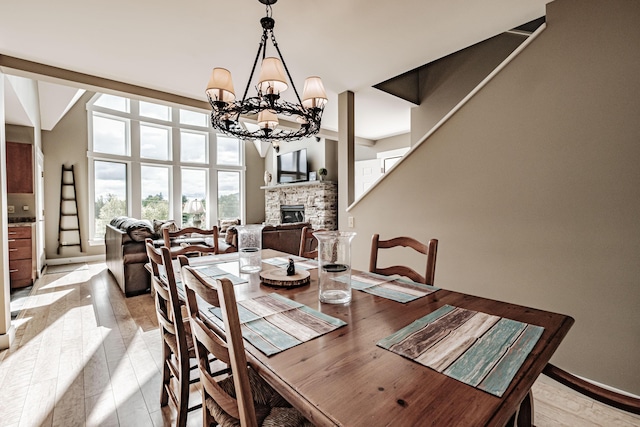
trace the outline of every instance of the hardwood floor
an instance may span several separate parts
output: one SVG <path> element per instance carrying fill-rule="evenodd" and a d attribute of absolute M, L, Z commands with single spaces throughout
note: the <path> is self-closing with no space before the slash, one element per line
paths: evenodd
<path fill-rule="evenodd" d="M 64 269 L 45 275 L 38 281 L 15 322 L 17 331 L 16 339 L 11 348 L 0 352 L 0 426 L 168 426 L 175 422 L 175 412 L 169 407 L 161 408 L 159 403 L 161 348 L 153 299 L 149 294 L 126 299 L 103 263 Z M 569 426 L 640 426 L 640 418 L 599 404 L 559 385 L 542 376 L 534 388 L 535 423 L 538 427 Z M 199 410 L 189 413 L 188 426 L 202 426 L 201 414 Z M 199 393 L 193 388 L 191 404 L 198 402 Z"/>

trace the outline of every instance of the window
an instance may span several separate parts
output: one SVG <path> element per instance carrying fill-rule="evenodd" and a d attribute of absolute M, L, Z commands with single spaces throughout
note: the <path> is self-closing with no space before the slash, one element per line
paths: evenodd
<path fill-rule="evenodd" d="M 207 227 L 206 221 L 203 221 L 203 215 L 207 210 L 206 196 L 207 192 L 207 169 L 186 168 L 182 168 L 182 186 L 183 190 L 182 195 L 182 202 L 183 225 L 187 225 L 199 227 L 202 226 Z M 194 203 L 197 199 L 200 203 Z"/>
<path fill-rule="evenodd" d="M 93 151 L 107 154 L 124 155 L 128 155 L 128 122 L 125 120 L 97 115 L 93 116 Z"/>
<path fill-rule="evenodd" d="M 139 103 L 139 110 L 140 116 L 162 120 L 169 121 L 170 117 L 171 109 L 167 106 L 141 101 Z"/>
<path fill-rule="evenodd" d="M 221 219 L 233 219 L 240 218 L 240 173 L 236 171 L 218 171 L 218 217 Z"/>
<path fill-rule="evenodd" d="M 204 127 L 208 126 L 208 114 L 205 114 L 188 110 L 180 109 L 180 125 L 191 125 L 195 126 Z"/>
<path fill-rule="evenodd" d="M 103 94 L 94 102 L 94 106 L 101 107 L 122 112 L 129 112 L 129 100 L 123 97 L 105 94 Z"/>
<path fill-rule="evenodd" d="M 141 157 L 149 159 L 166 160 L 170 160 L 170 128 L 154 126 L 145 124 L 140 124 L 140 149 Z"/>
<path fill-rule="evenodd" d="M 205 163 L 208 157 L 207 148 L 207 135 L 203 133 L 197 133 L 189 131 L 181 131 L 181 161 L 184 162 Z"/>
<path fill-rule="evenodd" d="M 218 136 L 217 151 L 217 165 L 240 165 L 240 141 L 236 139 L 226 137 Z"/>
<path fill-rule="evenodd" d="M 98 236 L 104 236 L 105 227 L 113 217 L 127 215 L 127 163 L 103 161 L 97 160 L 93 163 L 94 201 L 94 220 L 93 235 Z"/>
<path fill-rule="evenodd" d="M 142 199 L 141 204 L 141 219 L 146 219 L 152 221 L 155 219 L 161 220 L 165 220 L 169 219 L 169 204 L 170 184 L 169 186 L 170 167 L 164 166 L 141 165 L 141 195 Z"/>
<path fill-rule="evenodd" d="M 241 142 L 235 139 L 216 135 L 210 126 L 207 113 L 106 94 L 96 94 L 87 106 L 90 135 L 89 147 L 90 193 L 94 199 L 90 215 L 90 242 L 102 245 L 106 225 L 116 216 L 128 216 L 149 221 L 175 219 L 182 226 L 198 224 L 209 226 L 221 218 L 242 218 L 244 170 L 244 156 Z M 196 212 L 183 212 L 188 201 L 197 199 L 189 210 Z"/>

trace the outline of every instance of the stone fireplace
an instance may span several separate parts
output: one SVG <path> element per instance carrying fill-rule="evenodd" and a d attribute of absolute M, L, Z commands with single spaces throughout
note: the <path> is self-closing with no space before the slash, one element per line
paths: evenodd
<path fill-rule="evenodd" d="M 309 222 L 314 229 L 321 229 L 333 230 L 337 229 L 337 183 L 326 181 L 310 181 L 288 184 L 280 184 L 262 187 L 265 191 L 265 204 L 266 224 L 275 225 L 290 222 Z"/>

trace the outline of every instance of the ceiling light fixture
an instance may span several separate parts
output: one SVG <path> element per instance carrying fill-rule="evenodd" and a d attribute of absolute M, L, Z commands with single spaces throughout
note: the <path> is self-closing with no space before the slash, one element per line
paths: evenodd
<path fill-rule="evenodd" d="M 320 128 L 322 114 L 327 98 L 321 79 L 317 77 L 308 77 L 305 82 L 301 100 L 284 60 L 273 33 L 275 22 L 271 16 L 272 12 L 271 7 L 278 0 L 258 0 L 266 6 L 266 16 L 260 20 L 263 31 L 258 50 L 244 94 L 241 101 L 236 101 L 231 74 L 226 68 L 214 68 L 206 90 L 207 97 L 212 107 L 211 122 L 213 127 L 226 135 L 242 139 L 257 139 L 274 143 L 297 140 L 317 134 Z M 251 116 L 257 114 L 258 130 L 250 131 L 240 124 L 240 116 Z M 258 60 L 262 56 L 261 67 L 256 88 L 257 96 L 247 97 Z M 289 116 L 299 124 L 299 128 L 278 128 L 279 122 L 277 115 Z M 287 77 L 296 96 L 297 104 L 280 99 L 280 94 L 288 88 Z M 270 40 L 280 58 L 266 56 L 267 42 Z"/>

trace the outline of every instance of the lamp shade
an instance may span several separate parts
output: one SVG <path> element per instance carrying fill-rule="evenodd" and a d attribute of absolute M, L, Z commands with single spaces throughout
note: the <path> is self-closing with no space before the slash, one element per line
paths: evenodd
<path fill-rule="evenodd" d="M 206 92 L 214 101 L 233 102 L 235 99 L 235 94 L 231 74 L 226 68 L 214 68 L 207 86 Z"/>
<path fill-rule="evenodd" d="M 191 199 L 185 204 L 184 208 L 183 213 L 190 214 L 200 214 L 204 213 L 204 208 L 203 204 L 200 200 L 196 199 Z"/>
<path fill-rule="evenodd" d="M 283 65 L 279 58 L 272 57 L 268 57 L 263 59 L 257 87 L 259 91 L 266 94 L 269 93 L 278 94 L 284 91 L 288 88 Z"/>
<path fill-rule="evenodd" d="M 321 78 L 316 76 L 306 78 L 304 86 L 302 100 L 302 105 L 307 108 L 322 107 L 327 103 L 327 97 Z"/>
<path fill-rule="evenodd" d="M 258 115 L 258 123 L 261 129 L 268 129 L 273 130 L 279 125 L 279 121 L 276 114 L 270 110 L 262 110 Z"/>

